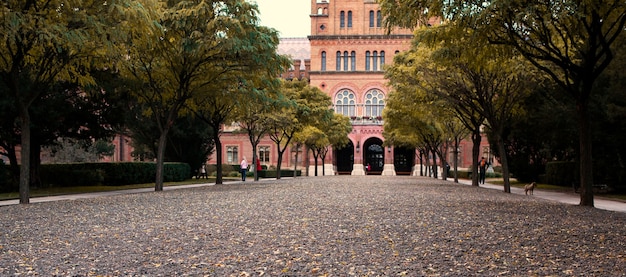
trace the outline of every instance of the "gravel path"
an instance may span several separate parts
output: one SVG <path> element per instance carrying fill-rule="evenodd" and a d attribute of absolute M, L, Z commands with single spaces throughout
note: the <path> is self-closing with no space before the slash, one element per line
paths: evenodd
<path fill-rule="evenodd" d="M 348 176 L 328 176 L 212 186 L 190 189 L 0 207 L 0 276 L 360 276 L 626 276 L 626 214 L 551 202 L 529 196 L 513 195 L 491 190 L 420 177 Z"/>

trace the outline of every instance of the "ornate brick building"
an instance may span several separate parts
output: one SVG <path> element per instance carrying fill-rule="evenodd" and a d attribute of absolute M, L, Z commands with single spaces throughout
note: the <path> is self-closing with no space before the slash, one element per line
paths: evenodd
<path fill-rule="evenodd" d="M 311 46 L 311 71 L 309 72 L 311 84 L 326 92 L 333 100 L 335 111 L 348 116 L 352 119 L 353 131 L 349 136 L 351 143 L 342 149 L 333 149 L 332 161 L 337 172 L 343 174 L 362 175 L 366 173 L 366 167 L 369 163 L 370 173 L 392 175 L 399 173 L 409 174 L 412 169 L 415 150 L 384 147 L 382 111 L 385 105 L 385 99 L 389 89 L 386 85 L 383 68 L 385 64 L 392 62 L 394 55 L 409 48 L 412 37 L 411 30 L 397 29 L 388 35 L 382 25 L 382 17 L 378 4 L 373 0 L 311 0 L 311 34 L 309 38 Z"/>
<path fill-rule="evenodd" d="M 331 97 L 335 111 L 351 117 L 353 129 L 349 136 L 350 142 L 346 147 L 339 149 L 331 149 L 324 163 L 325 174 L 342 174 L 361 175 L 365 174 L 369 163 L 369 174 L 398 175 L 419 174 L 419 169 L 414 166 L 420 162 L 414 149 L 384 145 L 382 112 L 389 89 L 383 72 L 384 65 L 392 63 L 394 55 L 409 48 L 413 36 L 411 30 L 403 29 L 394 29 L 389 35 L 382 25 L 382 15 L 376 0 L 311 0 L 311 29 L 309 38 L 282 38 L 279 47 L 279 53 L 290 55 L 294 61 L 294 66 L 281 76 L 286 79 L 305 78 L 310 79 L 310 84 L 319 88 Z M 225 163 L 235 163 L 244 156 L 253 157 L 250 144 L 245 137 L 235 135 L 227 130 L 222 137 Z M 258 154 L 262 164 L 275 165 L 277 158 L 275 146 L 268 138 L 261 142 Z M 463 168 L 470 167 L 472 162 L 471 142 L 465 141 L 460 145 L 459 166 Z M 288 149 L 289 156 L 285 157 L 282 167 L 294 167 L 295 152 Z M 487 141 L 484 137 L 481 149 L 483 156 L 491 158 Z M 298 167 L 314 163 L 309 156 L 309 163 L 298 160 Z M 439 24 L 434 19 L 430 24 Z"/>

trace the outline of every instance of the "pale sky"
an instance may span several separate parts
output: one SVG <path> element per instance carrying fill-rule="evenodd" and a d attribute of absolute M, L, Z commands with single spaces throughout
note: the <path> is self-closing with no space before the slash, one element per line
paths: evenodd
<path fill-rule="evenodd" d="M 271 27 L 279 31 L 280 38 L 301 37 L 307 37 L 310 33 L 310 20 L 309 16 L 311 11 L 311 0 L 248 0 L 251 2 L 256 2 L 259 8 L 259 16 L 261 20 L 260 25 Z"/>

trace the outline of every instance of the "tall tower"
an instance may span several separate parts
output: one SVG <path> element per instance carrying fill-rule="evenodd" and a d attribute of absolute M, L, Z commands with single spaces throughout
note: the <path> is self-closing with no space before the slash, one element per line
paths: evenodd
<path fill-rule="evenodd" d="M 310 84 L 319 88 L 331 97 L 336 112 L 349 116 L 354 129 L 349 136 L 350 144 L 342 149 L 331 149 L 333 169 L 338 173 L 355 175 L 372 174 L 394 175 L 399 174 L 411 174 L 415 158 L 414 149 L 405 149 L 383 145 L 383 123 L 382 112 L 389 89 L 384 78 L 384 68 L 386 64 L 391 64 L 396 54 L 409 48 L 413 33 L 406 29 L 395 29 L 388 35 L 386 30 L 382 25 L 382 15 L 376 0 L 311 0 L 311 33 L 309 37 L 311 53 Z"/>

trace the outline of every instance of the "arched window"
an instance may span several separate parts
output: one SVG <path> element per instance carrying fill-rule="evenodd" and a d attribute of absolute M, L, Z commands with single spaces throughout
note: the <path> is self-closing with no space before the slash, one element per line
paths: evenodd
<path fill-rule="evenodd" d="M 346 12 L 342 11 L 340 13 L 340 28 L 344 28 L 345 26 L 345 13 Z"/>
<path fill-rule="evenodd" d="M 376 89 L 372 89 L 366 93 L 365 98 L 365 116 L 377 117 L 382 115 L 382 111 L 385 105 L 384 95 L 380 91 Z"/>
<path fill-rule="evenodd" d="M 371 70 L 375 71 L 378 71 L 378 53 L 379 52 L 375 51 L 374 50 L 372 59 L 373 65 L 373 69 Z"/>
<path fill-rule="evenodd" d="M 375 20 L 374 17 L 374 12 L 373 10 L 369 12 L 369 27 L 374 27 L 374 23 L 375 25 L 374 20 Z"/>
<path fill-rule="evenodd" d="M 238 147 L 236 146 L 227 146 L 226 148 L 227 158 L 228 159 L 226 159 L 229 164 L 237 163 L 239 162 L 238 155 Z"/>
<path fill-rule="evenodd" d="M 380 10 L 378 10 L 377 13 L 377 27 L 381 27 L 382 23 L 382 15 Z"/>
<path fill-rule="evenodd" d="M 338 51 L 336 53 L 336 71 L 341 71 L 341 53 L 342 52 Z"/>
<path fill-rule="evenodd" d="M 365 68 L 366 71 L 369 71 L 370 69 L 370 60 L 371 54 L 370 56 L 370 51 L 366 51 Z"/>
<path fill-rule="evenodd" d="M 347 51 L 344 51 L 343 56 L 343 69 L 344 71 L 348 71 L 349 62 L 349 58 L 348 53 Z"/>
<path fill-rule="evenodd" d="M 353 51 L 351 53 L 351 71 L 356 71 L 356 53 L 357 52 Z"/>
<path fill-rule="evenodd" d="M 336 95 L 335 102 L 335 112 L 341 114 L 348 116 L 355 116 L 356 99 L 355 94 L 351 91 L 346 89 L 341 91 Z"/>
<path fill-rule="evenodd" d="M 348 11 L 348 16 L 347 21 L 348 19 L 347 23 L 347 27 L 350 28 L 352 27 L 352 11 Z"/>
<path fill-rule="evenodd" d="M 382 70 L 384 63 L 385 65 L 385 51 L 381 51 L 380 54 L 380 64 L 382 66 L 380 66 Z"/>
<path fill-rule="evenodd" d="M 326 71 L 326 53 L 324 50 L 321 54 L 321 71 Z"/>

